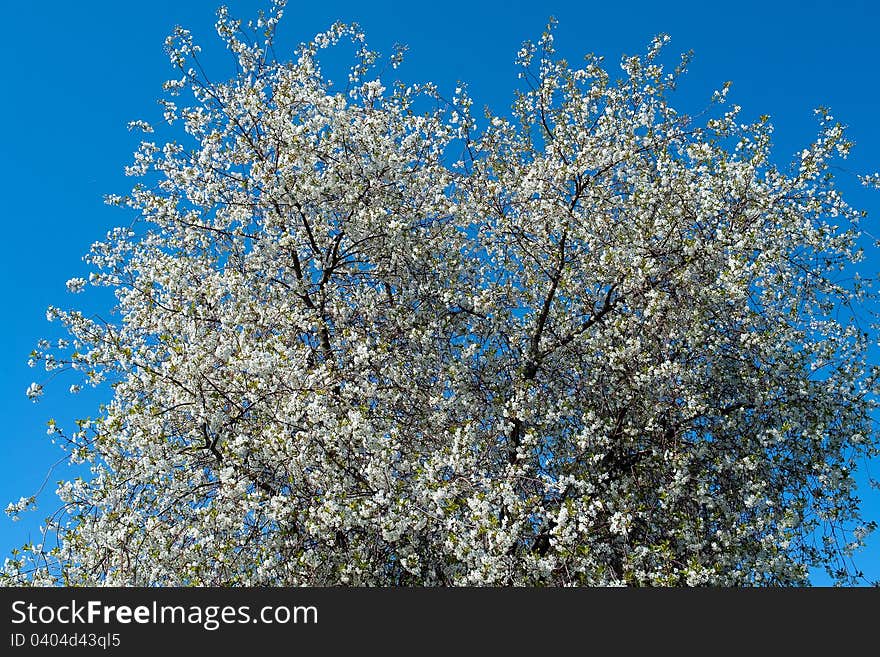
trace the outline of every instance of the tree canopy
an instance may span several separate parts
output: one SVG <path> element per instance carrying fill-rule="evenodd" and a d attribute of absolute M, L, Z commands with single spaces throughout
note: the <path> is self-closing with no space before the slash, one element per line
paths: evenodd
<path fill-rule="evenodd" d="M 867 357 L 876 334 L 871 321 L 872 281 L 855 273 L 862 256 L 861 212 L 848 205 L 834 183 L 833 166 L 852 146 L 828 110 L 817 110 L 818 136 L 784 171 L 771 158 L 771 122 L 742 123 L 724 85 L 696 118 L 676 111 L 669 102 L 688 57 L 671 70 L 663 65 L 665 36 L 657 37 L 643 55 L 623 58 L 621 79 L 612 79 L 597 56 L 574 68 L 555 54 L 552 27 L 517 54 L 521 81 L 510 113 L 476 115 L 465 87 L 446 97 L 436 86 L 383 82 L 402 54 L 384 60 L 370 50 L 357 27 L 338 23 L 282 59 L 272 41 L 283 3 L 247 26 L 220 10 L 216 30 L 236 59 L 238 72 L 229 81 L 208 80 L 189 32 L 178 27 L 165 44 L 177 76 L 165 84 L 166 141 L 152 141 L 153 126 L 136 120 L 145 137 L 127 173 L 141 178 L 128 196 L 108 198 L 138 218 L 90 249 L 91 277 L 67 281 L 72 293 L 94 284 L 116 291 L 115 322 L 52 307 L 47 316 L 64 324 L 71 339 L 41 346 L 32 356 L 48 370 L 75 369 L 86 384 L 110 386 L 109 402 L 71 433 L 50 422 L 75 461 L 91 464 L 91 476 L 61 483 L 62 507 L 42 540 L 7 559 L 3 584 L 150 585 L 804 585 L 813 566 L 851 582 L 849 556 L 875 524 L 861 518 L 853 473 L 880 446 L 872 417 L 877 371 Z M 322 72 L 320 55 L 344 41 L 355 45 L 348 84 L 333 86 Z"/>

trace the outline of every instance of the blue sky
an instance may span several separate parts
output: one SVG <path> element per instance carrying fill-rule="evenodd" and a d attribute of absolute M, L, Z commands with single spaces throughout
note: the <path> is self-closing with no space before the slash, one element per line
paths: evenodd
<path fill-rule="evenodd" d="M 211 71 L 220 78 L 232 74 L 231 60 L 214 56 L 213 15 L 219 0 L 154 0 L 146 4 L 98 0 L 83 3 L 49 0 L 3 4 L 6 30 L 0 48 L 4 69 L 4 99 L 0 106 L 0 170 L 3 235 L 0 273 L 6 309 L 0 327 L 0 405 L 9 425 L 1 435 L 0 506 L 36 491 L 61 453 L 44 433 L 48 417 L 68 427 L 74 418 L 94 414 L 107 389 L 71 397 L 65 392 L 73 380 L 62 377 L 47 383 L 44 400 L 34 405 L 23 394 L 31 380 L 45 380 L 45 373 L 27 368 L 26 361 L 38 338 L 58 336 L 44 319 L 47 305 L 106 307 L 107 298 L 69 297 L 64 282 L 86 272 L 80 256 L 111 227 L 131 221 L 124 211 L 102 205 L 104 193 L 125 193 L 133 182 L 122 174 L 138 139 L 124 127 L 132 119 L 157 120 L 160 85 L 171 74 L 161 44 L 175 23 L 188 27 L 207 49 Z M 640 52 L 658 32 L 672 35 L 671 51 L 695 50 L 695 57 L 680 88 L 678 107 L 697 111 L 725 80 L 732 80 L 731 100 L 742 106 L 745 120 L 769 113 L 774 124 L 777 161 L 785 162 L 815 135 L 813 108 L 824 104 L 846 125 L 856 145 L 847 166 L 857 172 L 880 169 L 880 134 L 876 109 L 880 103 L 879 42 L 880 4 L 865 0 L 710 3 L 631 0 L 625 3 L 577 1 L 539 2 L 325 2 L 290 2 L 279 32 L 280 53 L 338 20 L 360 22 L 372 46 L 386 53 L 396 41 L 409 45 L 407 61 L 398 72 L 406 81 L 433 80 L 448 94 L 460 79 L 467 82 L 478 107 L 487 104 L 501 112 L 508 107 L 516 81 L 513 57 L 523 40 L 537 38 L 550 15 L 560 20 L 555 40 L 561 54 L 576 62 L 587 51 L 606 56 L 610 69 L 622 54 Z M 64 470 L 53 472 L 39 500 L 40 508 L 17 523 L 0 516 L 0 559 L 26 540 L 56 504 L 53 491 Z M 860 189 L 851 175 L 841 172 L 840 185 L 874 222 L 880 219 L 880 193 Z M 880 536 L 875 535 L 857 561 L 868 576 L 880 580 Z M 267 2 L 229 1 L 232 15 L 249 19 Z M 866 515 L 880 521 L 880 492 L 864 490 Z M 864 262 L 865 275 L 875 275 L 880 264 L 880 251 Z"/>

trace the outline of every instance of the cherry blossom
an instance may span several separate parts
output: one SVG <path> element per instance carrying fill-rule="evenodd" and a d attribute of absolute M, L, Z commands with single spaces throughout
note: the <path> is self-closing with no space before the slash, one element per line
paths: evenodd
<path fill-rule="evenodd" d="M 50 422 L 50 432 L 92 475 L 60 484 L 61 509 L 49 519 L 44 540 L 7 560 L 0 583 L 88 585 L 804 585 L 811 567 L 825 567 L 841 581 L 855 581 L 850 556 L 875 524 L 861 519 L 853 474 L 861 460 L 879 452 L 873 413 L 878 369 L 870 365 L 872 278 L 851 275 L 862 258 L 861 212 L 847 205 L 831 174 L 852 145 L 827 109 L 817 112 L 818 137 L 785 169 L 773 162 L 769 119 L 744 124 L 725 84 L 699 118 L 677 112 L 669 102 L 688 59 L 668 70 L 662 35 L 642 55 L 623 58 L 617 80 L 597 57 L 574 69 L 555 54 L 552 27 L 518 53 L 521 86 L 511 112 L 476 117 L 464 84 L 448 99 L 432 84 L 408 85 L 383 78 L 401 62 L 402 49 L 387 61 L 369 49 L 358 27 L 338 23 L 284 57 L 273 36 L 284 6 L 278 3 L 249 26 L 220 11 L 216 31 L 238 62 L 236 77 L 219 83 L 205 77 L 191 33 L 178 27 L 165 44 L 175 75 L 164 87 L 164 126 L 132 121 L 145 138 L 126 172 L 139 179 L 129 195 L 107 197 L 136 218 L 91 247 L 88 285 L 112 288 L 118 300 L 114 322 L 53 306 L 46 317 L 63 323 L 70 335 L 63 345 L 41 345 L 31 361 L 78 375 L 70 390 L 102 385 L 109 401 L 70 432 Z M 354 62 L 342 87 L 327 82 L 320 56 L 341 42 L 354 44 Z M 84 277 L 66 283 L 73 293 L 88 286 Z"/>

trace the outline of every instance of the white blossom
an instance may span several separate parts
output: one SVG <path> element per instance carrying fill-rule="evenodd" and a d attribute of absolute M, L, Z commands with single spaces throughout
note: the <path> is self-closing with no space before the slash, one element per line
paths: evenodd
<path fill-rule="evenodd" d="M 867 365 L 870 342 L 858 318 L 876 303 L 870 275 L 850 276 L 863 255 L 858 213 L 833 186 L 834 161 L 850 150 L 844 129 L 825 110 L 818 113 L 818 137 L 782 169 L 773 164 L 768 119 L 744 125 L 725 84 L 703 116 L 689 117 L 670 106 L 671 93 L 688 60 L 665 72 L 660 52 L 669 37 L 658 36 L 643 55 L 625 57 L 618 82 L 592 57 L 575 69 L 555 56 L 552 29 L 517 53 L 523 87 L 509 115 L 493 116 L 481 132 L 462 83 L 447 102 L 434 84 L 404 85 L 379 77 L 388 70 L 357 27 L 338 23 L 297 49 L 291 62 L 275 61 L 273 35 L 284 3 L 276 2 L 251 39 L 223 8 L 216 31 L 236 60 L 236 77 L 225 82 L 202 78 L 191 33 L 178 27 L 165 43 L 174 76 L 165 86 L 163 116 L 173 127 L 140 145 L 126 173 L 143 179 L 129 194 L 106 199 L 131 215 L 90 249 L 88 277 L 69 279 L 68 290 L 104 285 L 115 292 L 116 312 L 105 316 L 51 307 L 46 312 L 70 333 L 64 341 L 41 341 L 30 357 L 75 391 L 96 385 L 107 403 L 66 431 L 51 420 L 47 432 L 91 472 L 56 489 L 65 511 L 39 542 L 47 554 L 26 550 L 5 564 L 0 584 L 138 585 L 785 585 L 806 583 L 810 567 L 824 567 L 846 582 L 845 559 L 875 526 L 861 518 L 853 473 L 858 460 L 879 453 L 871 417 L 880 373 Z M 330 84 L 321 68 L 323 52 L 346 40 L 355 48 L 346 94 Z M 31 504 L 24 499 L 8 507 L 13 516 Z M 44 388 L 33 382 L 26 394 L 35 401 Z"/>
<path fill-rule="evenodd" d="M 26 391 L 27 397 L 33 401 L 37 401 L 41 397 L 43 393 L 43 387 L 40 383 L 32 382 L 28 387 Z"/>
<path fill-rule="evenodd" d="M 78 293 L 82 291 L 85 287 L 86 283 L 86 279 L 79 277 L 69 279 L 66 283 L 67 290 L 73 293 Z"/>

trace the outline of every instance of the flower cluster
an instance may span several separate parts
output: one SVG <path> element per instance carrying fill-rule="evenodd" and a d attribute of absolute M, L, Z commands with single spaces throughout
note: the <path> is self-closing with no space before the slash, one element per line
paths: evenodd
<path fill-rule="evenodd" d="M 59 534 L 54 548 L 8 559 L 0 582 L 135 585 L 587 585 L 800 584 L 815 565 L 846 579 L 846 550 L 874 525 L 860 521 L 853 474 L 857 460 L 879 451 L 870 415 L 877 373 L 865 363 L 869 341 L 858 315 L 873 299 L 867 279 L 855 286 L 847 270 L 859 260 L 859 218 L 833 185 L 831 162 L 849 149 L 842 127 L 820 111 L 819 136 L 784 173 L 772 163 L 769 121 L 741 124 L 724 85 L 701 123 L 672 109 L 668 99 L 688 59 L 668 72 L 661 63 L 666 36 L 655 39 L 646 54 L 623 59 L 624 78 L 613 82 L 597 57 L 575 70 L 555 56 L 552 31 L 519 52 L 523 87 L 510 117 L 489 115 L 481 131 L 461 87 L 447 104 L 432 85 L 404 86 L 374 77 L 378 60 L 356 27 L 339 24 L 299 47 L 289 63 L 274 59 L 273 35 L 283 3 L 254 23 L 264 42 L 222 11 L 216 29 L 239 63 L 236 78 L 212 83 L 200 74 L 198 45 L 180 28 L 166 43 L 176 77 L 166 85 L 165 115 L 189 142 L 143 142 L 128 173 L 142 178 L 130 195 L 107 200 L 138 212 L 138 225 L 113 231 L 90 251 L 91 284 L 112 287 L 117 297 L 117 324 L 52 307 L 47 316 L 65 324 L 71 340 L 33 358 L 82 373 L 81 386 L 112 382 L 110 402 L 69 436 L 52 422 L 49 428 L 93 474 L 59 486 L 65 512 L 46 528 Z M 321 72 L 320 53 L 347 39 L 357 50 L 345 92 L 334 89 Z M 67 287 L 77 293 L 87 280 L 74 277 Z"/>

